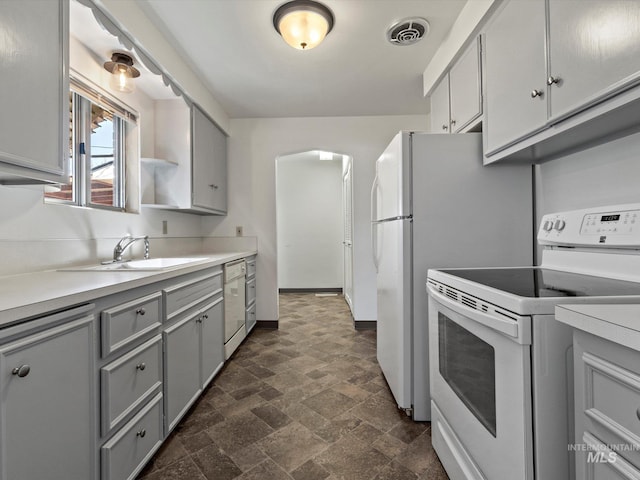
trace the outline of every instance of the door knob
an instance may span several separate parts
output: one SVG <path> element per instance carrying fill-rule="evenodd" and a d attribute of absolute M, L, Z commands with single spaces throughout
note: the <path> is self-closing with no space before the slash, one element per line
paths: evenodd
<path fill-rule="evenodd" d="M 531 98 L 542 97 L 544 94 L 544 92 L 540 90 L 534 89 L 531 93 Z"/>

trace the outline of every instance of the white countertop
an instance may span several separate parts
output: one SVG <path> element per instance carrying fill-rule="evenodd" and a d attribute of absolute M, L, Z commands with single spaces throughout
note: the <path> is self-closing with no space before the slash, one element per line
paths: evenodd
<path fill-rule="evenodd" d="M 640 304 L 590 304 L 576 305 L 567 304 L 557 306 L 555 310 L 555 316 L 558 321 L 600 337 L 636 350 L 640 350 Z"/>
<path fill-rule="evenodd" d="M 24 319 L 44 314 L 73 305 L 92 301 L 97 298 L 105 296 L 220 265 L 238 259 L 255 255 L 257 251 L 244 251 L 215 254 L 198 254 L 189 256 L 206 257 L 204 261 L 174 267 L 159 271 L 63 271 L 53 270 L 0 277 L 0 328 Z"/>

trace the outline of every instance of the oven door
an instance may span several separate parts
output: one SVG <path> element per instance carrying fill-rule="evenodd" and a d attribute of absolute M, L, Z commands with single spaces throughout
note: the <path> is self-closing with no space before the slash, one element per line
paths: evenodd
<path fill-rule="evenodd" d="M 432 437 L 434 447 L 452 480 L 492 479 L 533 479 L 532 414 L 530 352 L 530 317 L 520 317 L 510 314 L 511 319 L 490 309 L 486 312 L 477 310 L 450 298 L 429 285 L 429 324 L 430 382 L 432 401 Z"/>

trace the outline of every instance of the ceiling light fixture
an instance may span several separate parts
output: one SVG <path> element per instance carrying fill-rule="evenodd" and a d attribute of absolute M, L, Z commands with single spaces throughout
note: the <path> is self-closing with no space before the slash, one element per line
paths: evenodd
<path fill-rule="evenodd" d="M 110 87 L 115 90 L 126 93 L 132 93 L 135 89 L 133 79 L 140 76 L 140 71 L 133 66 L 134 62 L 133 59 L 130 55 L 120 52 L 115 52 L 112 54 L 111 61 L 104 62 L 104 68 L 113 75 L 110 79 Z"/>
<path fill-rule="evenodd" d="M 331 11 L 323 4 L 310 0 L 294 0 L 280 6 L 275 12 L 273 18 L 273 23 L 276 30 L 289 45 L 297 49 L 304 50 L 309 50 L 320 44 L 328 33 L 332 30 L 334 23 L 334 17 Z"/>

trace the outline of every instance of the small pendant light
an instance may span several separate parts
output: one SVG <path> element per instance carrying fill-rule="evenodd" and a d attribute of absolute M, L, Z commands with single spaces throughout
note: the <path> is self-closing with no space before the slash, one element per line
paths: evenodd
<path fill-rule="evenodd" d="M 328 33 L 332 30 L 334 23 L 334 17 L 330 9 L 323 4 L 310 0 L 294 0 L 280 6 L 275 12 L 273 18 L 273 23 L 276 30 L 288 44 L 294 48 L 302 50 L 309 50 L 320 44 Z"/>
<path fill-rule="evenodd" d="M 132 57 L 130 55 L 120 52 L 114 52 L 110 61 L 104 63 L 104 68 L 112 74 L 110 81 L 110 87 L 118 92 L 130 93 L 135 90 L 135 85 L 133 79 L 140 76 L 140 71 L 133 66 L 134 62 Z"/>

